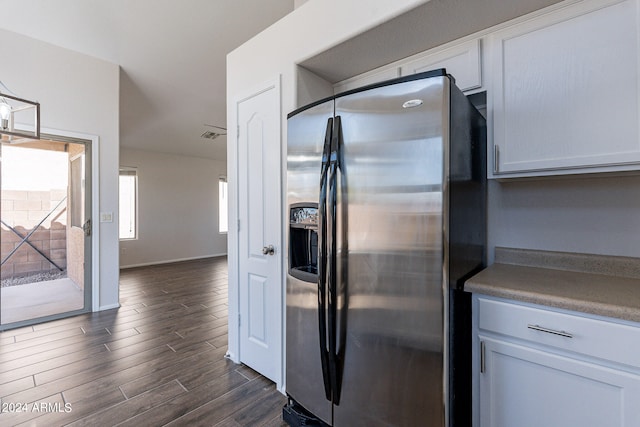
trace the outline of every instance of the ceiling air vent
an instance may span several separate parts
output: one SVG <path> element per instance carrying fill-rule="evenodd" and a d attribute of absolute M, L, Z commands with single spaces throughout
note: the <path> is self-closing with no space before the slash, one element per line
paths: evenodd
<path fill-rule="evenodd" d="M 221 135 L 222 134 L 210 131 L 205 131 L 201 136 L 202 138 L 209 139 L 215 139 Z"/>
<path fill-rule="evenodd" d="M 203 133 L 201 134 L 201 138 L 213 140 L 220 136 L 223 136 L 227 134 L 226 129 L 227 128 L 217 127 L 219 126 L 209 125 L 205 124 L 204 126 L 210 127 L 216 129 L 213 131 L 207 130 Z"/>

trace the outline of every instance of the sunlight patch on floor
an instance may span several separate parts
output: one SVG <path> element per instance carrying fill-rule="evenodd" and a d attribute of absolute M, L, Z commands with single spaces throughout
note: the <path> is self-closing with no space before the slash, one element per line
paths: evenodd
<path fill-rule="evenodd" d="M 16 322 L 76 310 L 82 309 L 84 305 L 84 292 L 70 279 L 65 278 L 49 281 L 12 286 L 1 289 L 1 318 L 0 322 L 4 324 Z"/>

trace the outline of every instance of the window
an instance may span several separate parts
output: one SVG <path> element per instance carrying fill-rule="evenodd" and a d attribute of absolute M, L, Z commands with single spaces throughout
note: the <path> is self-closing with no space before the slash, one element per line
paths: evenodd
<path fill-rule="evenodd" d="M 119 173 L 119 239 L 136 239 L 137 235 L 137 174 L 135 169 L 121 169 Z"/>
<path fill-rule="evenodd" d="M 226 177 L 220 177 L 219 180 L 219 233 L 228 233 L 228 186 L 227 182 Z"/>

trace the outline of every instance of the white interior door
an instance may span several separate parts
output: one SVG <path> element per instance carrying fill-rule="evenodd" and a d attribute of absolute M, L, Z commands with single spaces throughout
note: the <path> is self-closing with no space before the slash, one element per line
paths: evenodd
<path fill-rule="evenodd" d="M 281 377 L 282 339 L 282 311 L 283 289 L 281 281 L 282 246 L 281 241 L 281 197 L 280 102 L 279 85 L 273 84 L 238 103 L 238 208 L 239 230 L 238 234 L 239 286 L 239 309 L 240 361 L 274 381 L 279 382 Z"/>

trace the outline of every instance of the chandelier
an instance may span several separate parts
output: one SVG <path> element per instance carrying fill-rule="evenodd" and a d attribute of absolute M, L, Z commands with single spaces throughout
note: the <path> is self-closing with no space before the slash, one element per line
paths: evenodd
<path fill-rule="evenodd" d="M 2 134 L 2 140 L 13 142 L 20 139 L 40 139 L 40 103 L 31 101 L 12 95 L 0 92 L 0 134 Z M 0 82 L 5 89 L 7 88 Z"/>

